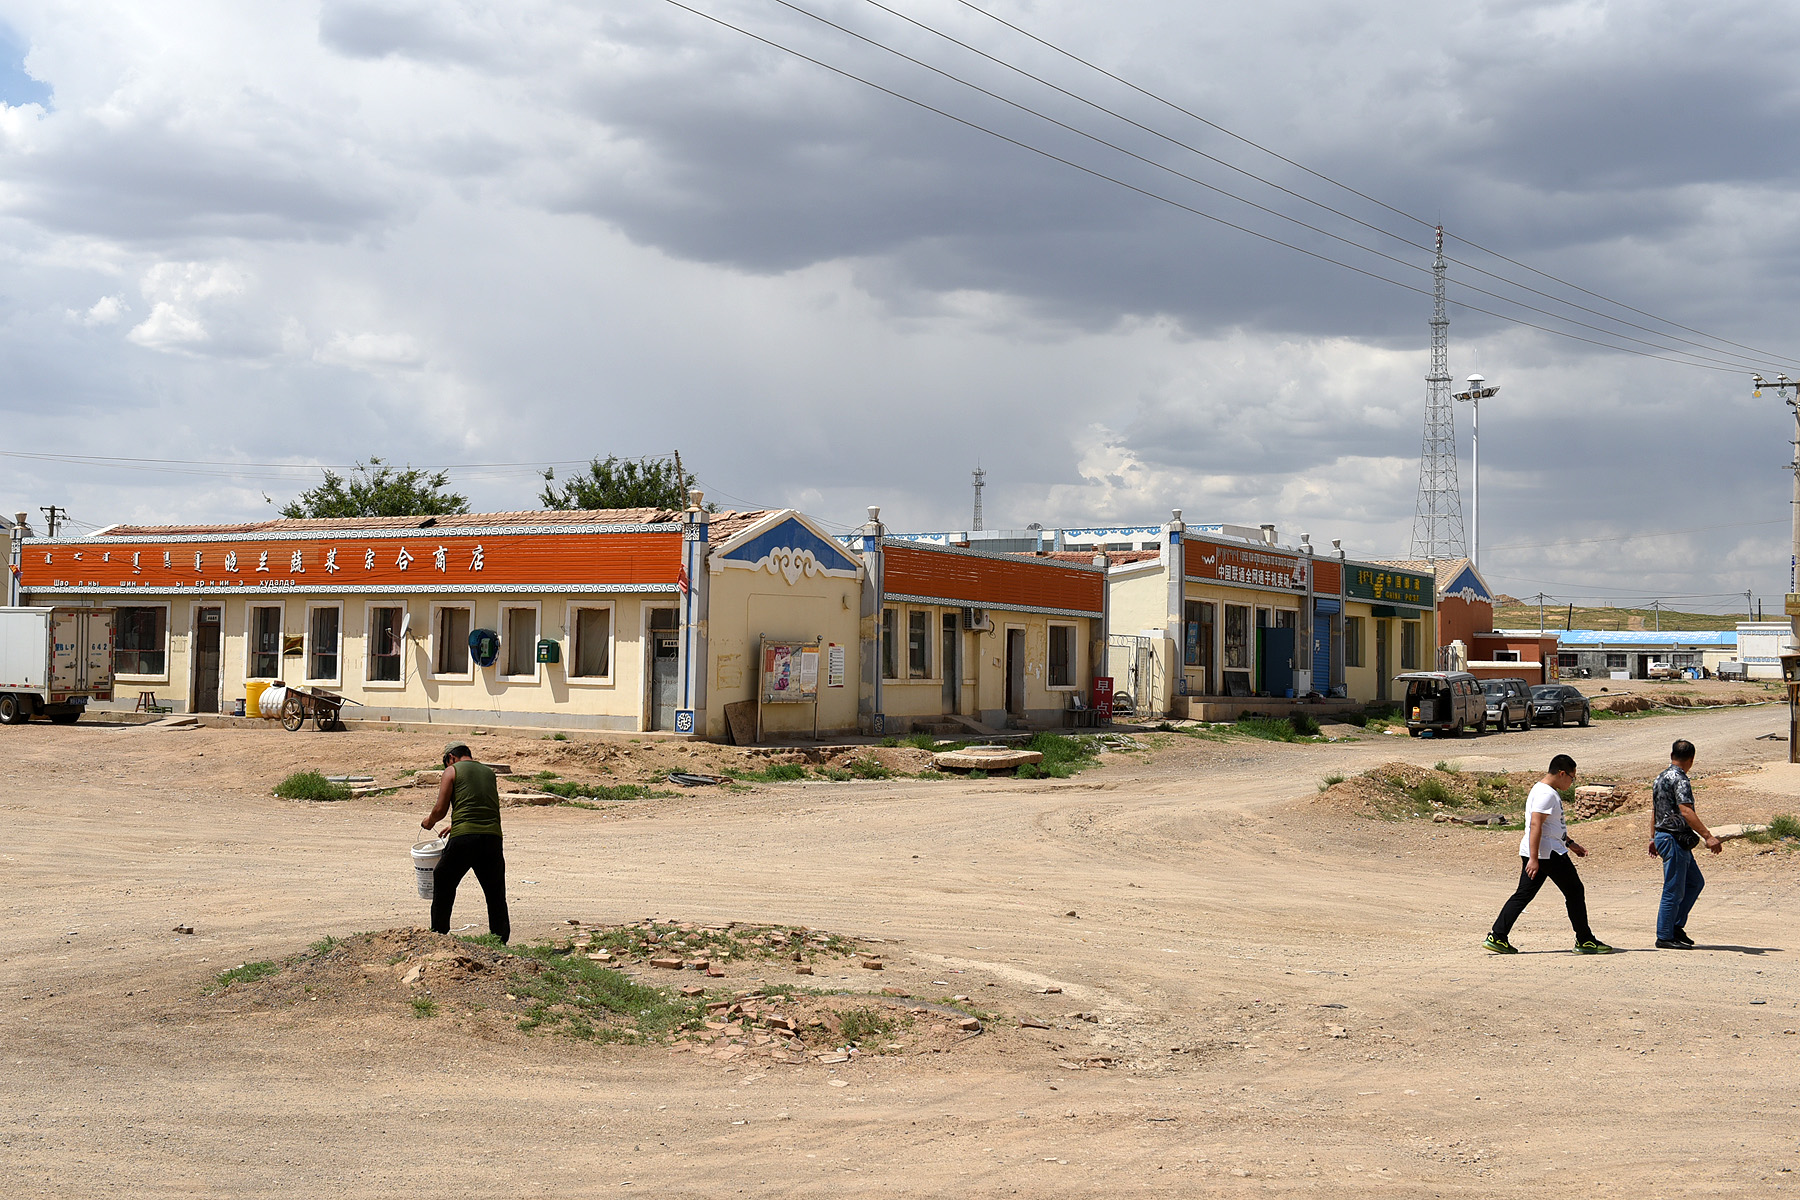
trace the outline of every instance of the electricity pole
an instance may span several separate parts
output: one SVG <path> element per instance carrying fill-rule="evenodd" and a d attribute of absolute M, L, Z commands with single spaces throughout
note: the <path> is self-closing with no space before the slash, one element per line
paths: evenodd
<path fill-rule="evenodd" d="M 1540 610 L 1540 635 L 1545 631 L 1545 615 L 1544 602 L 1546 598 L 1546 593 L 1539 592 L 1536 597 Z"/>
<path fill-rule="evenodd" d="M 48 536 L 52 538 L 57 536 L 61 521 L 67 517 L 67 510 L 58 506 L 53 505 L 48 507 L 41 507 L 39 511 L 45 514 L 47 521 Z"/>
<path fill-rule="evenodd" d="M 1651 601 L 1651 606 L 1653 610 L 1656 631 L 1660 632 L 1660 610 L 1662 603 L 1659 599 Z"/>
<path fill-rule="evenodd" d="M 1800 382 L 1780 373 L 1773 385 L 1767 384 L 1761 375 L 1752 375 L 1754 387 L 1753 396 L 1760 397 L 1765 386 L 1772 386 L 1790 409 L 1794 412 L 1795 428 L 1792 460 L 1789 468 L 1793 474 L 1793 491 L 1791 504 L 1792 532 L 1790 554 L 1788 593 L 1800 592 L 1800 583 L 1795 575 L 1800 568 Z"/>

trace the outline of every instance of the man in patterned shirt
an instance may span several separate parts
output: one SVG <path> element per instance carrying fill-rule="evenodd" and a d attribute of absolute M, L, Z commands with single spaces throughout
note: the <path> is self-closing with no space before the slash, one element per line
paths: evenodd
<path fill-rule="evenodd" d="M 1661 858 L 1664 866 L 1664 884 L 1657 917 L 1655 946 L 1659 949 L 1687 949 L 1695 946 L 1685 929 L 1686 920 L 1705 883 L 1692 851 L 1703 841 L 1711 853 L 1718 854 L 1723 846 L 1697 815 L 1689 776 L 1696 754 L 1693 743 L 1680 738 L 1671 745 L 1671 764 L 1653 783 L 1653 829 L 1648 855 Z"/>

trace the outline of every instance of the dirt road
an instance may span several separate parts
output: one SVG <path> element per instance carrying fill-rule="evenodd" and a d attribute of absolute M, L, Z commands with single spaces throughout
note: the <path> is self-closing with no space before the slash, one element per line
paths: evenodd
<path fill-rule="evenodd" d="M 1518 957 L 1490 957 L 1479 942 L 1517 872 L 1517 835 L 1356 817 L 1318 801 L 1318 781 L 1392 760 L 1523 771 L 1567 749 L 1592 773 L 1647 779 L 1678 734 L 1699 742 L 1703 814 L 1716 823 L 1800 809 L 1800 786 L 1756 764 L 1785 757 L 1783 711 L 1768 707 L 1433 742 L 1387 737 L 1326 746 L 1182 740 L 1152 755 L 1119 755 L 1071 780 L 821 783 L 610 806 L 507 810 L 515 938 L 651 915 L 796 924 L 887 940 L 889 969 L 873 982 L 827 971 L 814 984 L 966 993 L 1004 1017 L 954 1053 L 871 1057 L 835 1066 L 749 1067 L 543 1036 L 473 1037 L 452 1013 L 428 1019 L 329 1001 L 237 1013 L 197 995 L 219 970 L 294 953 L 321 936 L 425 923 L 405 857 L 428 793 L 323 805 L 276 801 L 267 788 L 295 765 L 390 773 L 432 761 L 436 739 L 400 734 L 167 733 L 40 725 L 4 730 L 0 799 L 11 818 L 1 855 L 0 1028 L 5 1028 L 0 1147 L 10 1195 L 839 1195 L 1317 1195 L 1762 1194 L 1791 1187 L 1800 1158 L 1800 970 L 1793 924 L 1800 856 L 1736 842 L 1704 864 L 1710 883 L 1691 924 L 1701 952 L 1648 952 L 1660 879 L 1639 813 L 1582 826 L 1594 927 L 1629 953 L 1578 958 L 1558 898 L 1548 890 L 1517 928 Z M 458 906 L 457 923 L 483 919 L 474 890 Z"/>

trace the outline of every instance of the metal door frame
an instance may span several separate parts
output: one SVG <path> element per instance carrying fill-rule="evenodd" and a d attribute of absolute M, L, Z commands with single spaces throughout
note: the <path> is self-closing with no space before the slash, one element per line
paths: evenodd
<path fill-rule="evenodd" d="M 1385 703 L 1390 701 L 1389 677 L 1391 673 L 1389 664 L 1391 639 L 1389 629 L 1390 618 L 1374 618 L 1375 630 L 1375 661 L 1377 672 L 1377 682 L 1376 701 Z"/>
<path fill-rule="evenodd" d="M 651 614 L 658 611 L 674 612 L 677 623 L 675 631 L 679 638 L 680 608 L 678 604 L 658 604 L 644 603 L 640 608 L 641 677 L 640 696 L 641 707 L 639 729 L 646 732 L 660 731 L 655 724 L 655 639 L 651 629 Z"/>
<path fill-rule="evenodd" d="M 188 713 L 209 712 L 218 714 L 223 712 L 224 617 L 225 603 L 221 599 L 213 602 L 191 601 L 188 640 L 189 674 Z M 215 708 L 208 710 L 199 707 L 199 651 L 196 638 L 201 627 L 199 613 L 206 609 L 216 609 L 220 612 L 217 627 L 219 640 Z"/>
<path fill-rule="evenodd" d="M 962 642 L 961 615 L 957 610 L 944 610 L 940 612 L 939 631 L 939 663 L 942 682 L 942 709 L 947 714 L 959 714 L 961 707 L 962 662 L 961 646 Z"/>
<path fill-rule="evenodd" d="M 1005 629 L 1003 708 L 1008 716 L 1023 715 L 1026 710 L 1024 693 L 1026 689 L 1025 655 L 1026 629 L 1022 626 L 1007 625 Z M 1015 633 L 1018 639 L 1019 652 L 1017 664 L 1018 685 L 1016 691 L 1014 686 L 1015 662 L 1013 651 Z"/>

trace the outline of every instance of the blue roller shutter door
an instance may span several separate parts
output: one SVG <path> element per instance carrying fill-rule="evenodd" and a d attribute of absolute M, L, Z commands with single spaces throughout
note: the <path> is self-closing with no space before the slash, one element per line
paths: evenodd
<path fill-rule="evenodd" d="M 1312 667 L 1312 688 L 1322 694 L 1327 693 L 1331 684 L 1332 640 L 1331 617 L 1341 611 L 1341 603 L 1334 599 L 1315 599 L 1313 628 Z"/>

